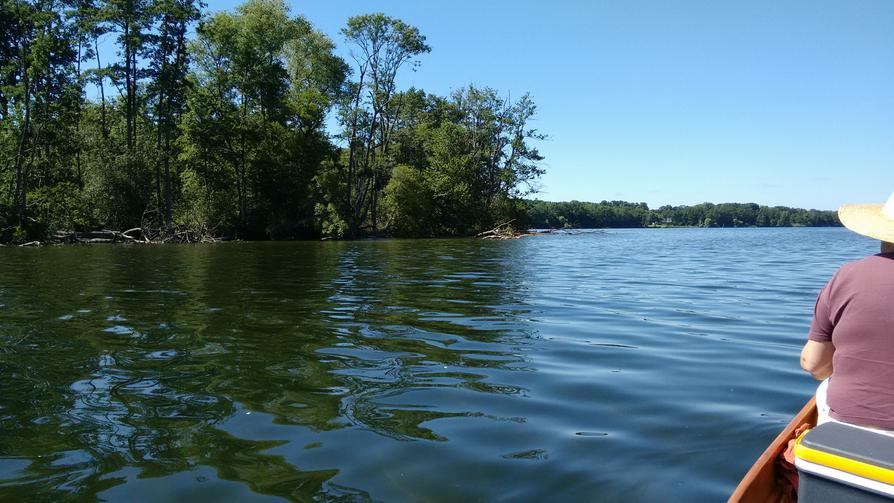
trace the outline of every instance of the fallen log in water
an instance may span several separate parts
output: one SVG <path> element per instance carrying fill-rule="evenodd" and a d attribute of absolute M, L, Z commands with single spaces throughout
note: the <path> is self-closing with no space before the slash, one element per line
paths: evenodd
<path fill-rule="evenodd" d="M 476 235 L 476 238 L 483 239 L 495 239 L 500 240 L 517 239 L 526 236 L 537 234 L 537 233 L 528 231 L 518 232 L 510 225 L 516 220 L 514 219 L 500 224 L 490 230 L 484 231 Z"/>
<path fill-rule="evenodd" d="M 187 229 L 147 230 L 142 227 L 136 227 L 121 231 L 106 229 L 99 229 L 83 231 L 57 231 L 44 241 L 31 241 L 16 245 L 22 247 L 37 247 L 45 245 L 64 244 L 104 244 L 127 243 L 145 244 L 184 243 L 214 243 L 231 240 L 232 238 L 215 236 L 205 229 L 199 231 Z M 1 242 L 0 246 L 5 246 Z"/>
<path fill-rule="evenodd" d="M 77 243 L 90 244 L 119 243 L 128 242 L 150 242 L 144 235 L 143 237 L 141 228 L 133 228 L 122 232 L 113 230 L 103 229 L 84 231 L 61 231 L 54 234 L 51 242 L 60 243 L 69 243 L 73 244 Z M 139 234 L 143 239 L 136 238 L 133 234 Z"/>

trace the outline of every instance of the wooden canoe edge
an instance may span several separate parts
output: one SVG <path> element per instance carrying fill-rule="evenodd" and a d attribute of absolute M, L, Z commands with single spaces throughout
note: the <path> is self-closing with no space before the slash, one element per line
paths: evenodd
<path fill-rule="evenodd" d="M 780 501 L 782 495 L 776 480 L 775 460 L 786 448 L 796 429 L 802 424 L 807 423 L 811 425 L 816 425 L 817 415 L 815 397 L 811 397 L 801 410 L 765 450 L 745 475 L 729 499 L 727 503 L 764 503 Z"/>

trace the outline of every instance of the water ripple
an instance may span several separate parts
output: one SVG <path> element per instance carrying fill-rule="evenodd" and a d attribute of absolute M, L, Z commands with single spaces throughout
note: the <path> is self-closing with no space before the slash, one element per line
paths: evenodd
<path fill-rule="evenodd" d="M 653 229 L 561 232 L 517 241 L 452 240 L 234 244 L 221 246 L 121 247 L 66 247 L 38 250 L 2 249 L 0 297 L 0 499 L 216 500 L 537 500 L 712 501 L 725 499 L 745 469 L 811 392 L 813 384 L 796 366 L 817 290 L 840 263 L 874 252 L 873 243 L 838 229 Z"/>

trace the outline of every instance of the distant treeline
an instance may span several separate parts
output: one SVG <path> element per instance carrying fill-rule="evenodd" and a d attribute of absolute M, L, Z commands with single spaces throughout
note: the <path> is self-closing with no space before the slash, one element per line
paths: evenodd
<path fill-rule="evenodd" d="M 336 37 L 349 48 L 350 58 L 340 58 L 335 41 L 302 16 L 292 14 L 283 0 L 248 0 L 230 12 L 205 12 L 202 0 L 0 0 L 0 241 L 35 240 L 73 230 L 140 228 L 143 235 L 163 241 L 181 236 L 224 236 L 253 239 L 278 239 L 326 237 L 467 235 L 510 219 L 523 220 L 523 199 L 542 172 L 539 153 L 531 143 L 543 137 L 530 125 L 537 109 L 528 94 L 511 99 L 494 89 L 457 83 L 457 90 L 445 97 L 397 83 L 431 49 L 417 28 L 378 12 L 349 18 Z M 115 58 L 100 50 L 104 43 L 115 43 Z"/>
<path fill-rule="evenodd" d="M 605 201 L 594 203 L 576 201 L 564 202 L 552 202 L 533 200 L 527 202 L 529 223 L 532 228 L 634 228 L 654 226 L 729 227 L 825 227 L 841 225 L 834 211 L 809 210 L 779 206 L 763 206 L 752 203 L 727 203 L 719 204 L 705 203 L 692 206 L 662 206 L 657 209 L 650 209 L 646 203 L 633 203 L 621 201 Z"/>

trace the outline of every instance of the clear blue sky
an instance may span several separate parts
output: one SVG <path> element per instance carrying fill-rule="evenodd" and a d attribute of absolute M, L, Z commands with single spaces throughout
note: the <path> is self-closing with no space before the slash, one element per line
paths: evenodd
<path fill-rule="evenodd" d="M 647 202 L 651 206 L 713 202 L 741 202 L 832 209 L 845 202 L 883 202 L 894 190 L 894 2 L 886 0 L 794 1 L 637 1 L 500 0 L 386 1 L 290 1 L 294 13 L 301 13 L 336 42 L 343 55 L 348 51 L 339 31 L 349 16 L 380 11 L 418 27 L 432 45 L 417 71 L 401 74 L 401 83 L 444 95 L 471 82 L 489 86 L 514 97 L 530 91 L 539 108 L 536 126 L 551 137 L 539 146 L 546 158 L 541 197 L 548 200 L 589 200 L 618 199 Z M 209 10 L 231 9 L 239 1 L 208 2 Z"/>

